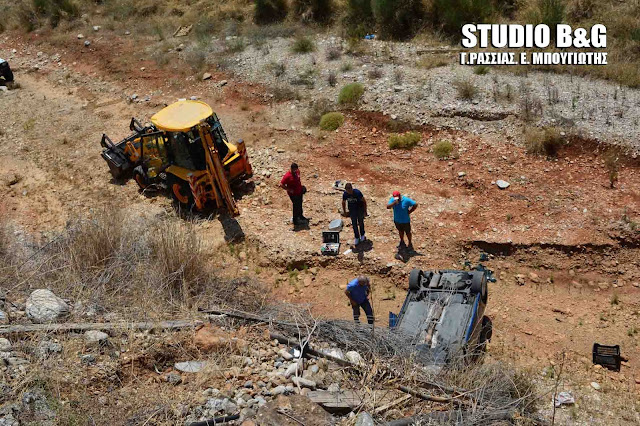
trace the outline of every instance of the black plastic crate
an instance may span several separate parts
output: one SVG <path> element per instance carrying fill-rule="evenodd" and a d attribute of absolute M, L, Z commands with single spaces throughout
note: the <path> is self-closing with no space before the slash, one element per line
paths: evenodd
<path fill-rule="evenodd" d="M 593 348 L 593 363 L 601 365 L 606 368 L 616 371 L 620 371 L 622 356 L 621 358 L 620 345 L 611 346 L 603 345 L 596 343 L 594 343 Z"/>

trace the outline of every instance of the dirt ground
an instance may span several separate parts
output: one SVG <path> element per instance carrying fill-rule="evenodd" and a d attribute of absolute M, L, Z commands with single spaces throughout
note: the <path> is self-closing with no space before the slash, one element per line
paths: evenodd
<path fill-rule="evenodd" d="M 246 240 L 233 245 L 226 257 L 215 260 L 230 276 L 249 275 L 272 286 L 273 299 L 308 304 L 318 316 L 349 318 L 351 313 L 343 293 L 346 282 L 361 272 L 372 276 L 374 308 L 378 322 L 385 325 L 389 311 L 398 311 L 404 298 L 410 269 L 464 268 L 465 261 L 477 266 L 483 252 L 490 256 L 482 264 L 493 271 L 497 281 L 491 284 L 488 311 L 495 327 L 488 355 L 542 373 L 566 354 L 564 387 L 580 396 L 580 419 L 608 423 L 617 419 L 632 425 L 634 417 L 625 418 L 625 405 L 640 398 L 640 247 L 637 233 L 623 231 L 640 220 L 640 162 L 630 159 L 623 164 L 616 190 L 608 188 L 607 174 L 596 146 L 586 141 L 575 142 L 554 160 L 531 156 L 511 141 L 486 139 L 460 131 L 422 127 L 423 142 L 410 152 L 387 149 L 388 118 L 374 113 L 348 112 L 345 125 L 334 133 L 305 128 L 301 103 L 280 104 L 267 102 L 264 88 L 234 80 L 230 75 L 216 74 L 206 82 L 184 70 L 160 69 L 151 61 L 137 62 L 124 60 L 134 42 L 116 37 L 94 41 L 88 50 L 75 43 L 52 45 L 41 38 L 12 35 L 0 44 L 0 57 L 9 58 L 21 88 L 0 94 L 0 192 L 2 211 L 27 232 L 39 236 L 63 228 L 69 219 L 118 208 L 155 218 L 176 214 L 168 197 L 141 194 L 133 181 L 122 186 L 112 183 L 98 143 L 104 131 L 114 141 L 127 135 L 131 116 L 147 119 L 164 105 L 194 95 L 213 106 L 231 139 L 245 139 L 255 169 L 255 189 L 238 200 L 241 215 L 236 220 L 214 215 L 198 223 L 206 240 L 222 246 L 240 227 Z M 369 201 L 367 236 L 371 243 L 350 254 L 330 258 L 319 255 L 321 232 L 339 215 L 340 193 L 330 187 L 338 179 L 353 181 Z M 417 254 L 404 262 L 395 258 L 397 237 L 386 202 L 396 188 L 420 203 L 412 218 Z M 294 230 L 290 222 L 290 201 L 276 183 L 292 161 L 300 164 L 303 181 L 309 191 L 305 199 L 305 216 L 312 218 L 308 229 Z M 620 344 L 626 358 L 621 373 L 611 373 L 591 366 L 592 343 Z M 429 147 L 442 138 L 453 140 L 459 154 L 456 159 L 439 161 Z M 504 192 L 491 183 L 499 178 L 512 183 Z M 340 233 L 343 241 L 352 240 L 350 224 Z M 601 399 L 608 409 L 602 413 L 592 401 Z M 603 385 L 599 392 L 589 385 L 594 381 Z M 49 59 L 59 53 L 61 64 Z"/>

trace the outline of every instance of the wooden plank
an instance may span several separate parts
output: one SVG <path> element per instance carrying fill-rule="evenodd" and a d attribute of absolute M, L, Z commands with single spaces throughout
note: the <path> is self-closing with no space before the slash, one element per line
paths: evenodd
<path fill-rule="evenodd" d="M 77 331 L 78 332 L 93 330 L 107 331 L 112 330 L 177 330 L 187 328 L 194 328 L 204 323 L 202 321 L 194 320 L 175 320 L 173 321 L 143 322 L 94 323 L 61 323 L 20 325 L 0 326 L 0 335 L 6 334 L 39 332 L 60 333 Z"/>
<path fill-rule="evenodd" d="M 334 392 L 320 390 L 318 391 L 311 391 L 307 393 L 307 396 L 314 402 L 331 412 L 338 411 L 350 411 L 359 406 L 364 402 L 356 392 L 348 390 L 344 391 Z"/>

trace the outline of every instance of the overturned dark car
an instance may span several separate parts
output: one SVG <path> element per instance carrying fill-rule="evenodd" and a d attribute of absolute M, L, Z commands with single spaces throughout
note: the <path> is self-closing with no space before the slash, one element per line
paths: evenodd
<path fill-rule="evenodd" d="M 6 85 L 6 83 L 10 83 L 14 81 L 14 77 L 9 65 L 9 63 L 5 60 L 1 58 L 0 59 L 0 84 Z"/>
<path fill-rule="evenodd" d="M 422 363 L 437 370 L 445 365 L 461 361 L 477 360 L 484 351 L 486 343 L 490 341 L 492 333 L 492 323 L 484 314 L 488 297 L 487 276 L 485 271 L 464 271 L 458 270 L 426 271 L 415 269 L 410 272 L 408 293 L 398 316 L 390 314 L 390 326 L 407 339 L 412 350 Z"/>

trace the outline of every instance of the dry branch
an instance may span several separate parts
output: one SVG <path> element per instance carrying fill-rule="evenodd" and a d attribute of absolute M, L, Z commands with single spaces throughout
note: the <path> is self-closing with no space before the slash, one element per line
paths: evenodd
<path fill-rule="evenodd" d="M 113 330 L 178 330 L 188 328 L 194 328 L 204 323 L 202 321 L 194 320 L 176 320 L 172 321 L 146 322 L 129 322 L 107 323 L 77 323 L 45 324 L 22 325 L 0 326 L 0 335 L 9 334 L 18 334 L 36 332 L 61 333 L 70 332 L 79 332 L 91 330 L 109 331 Z"/>

